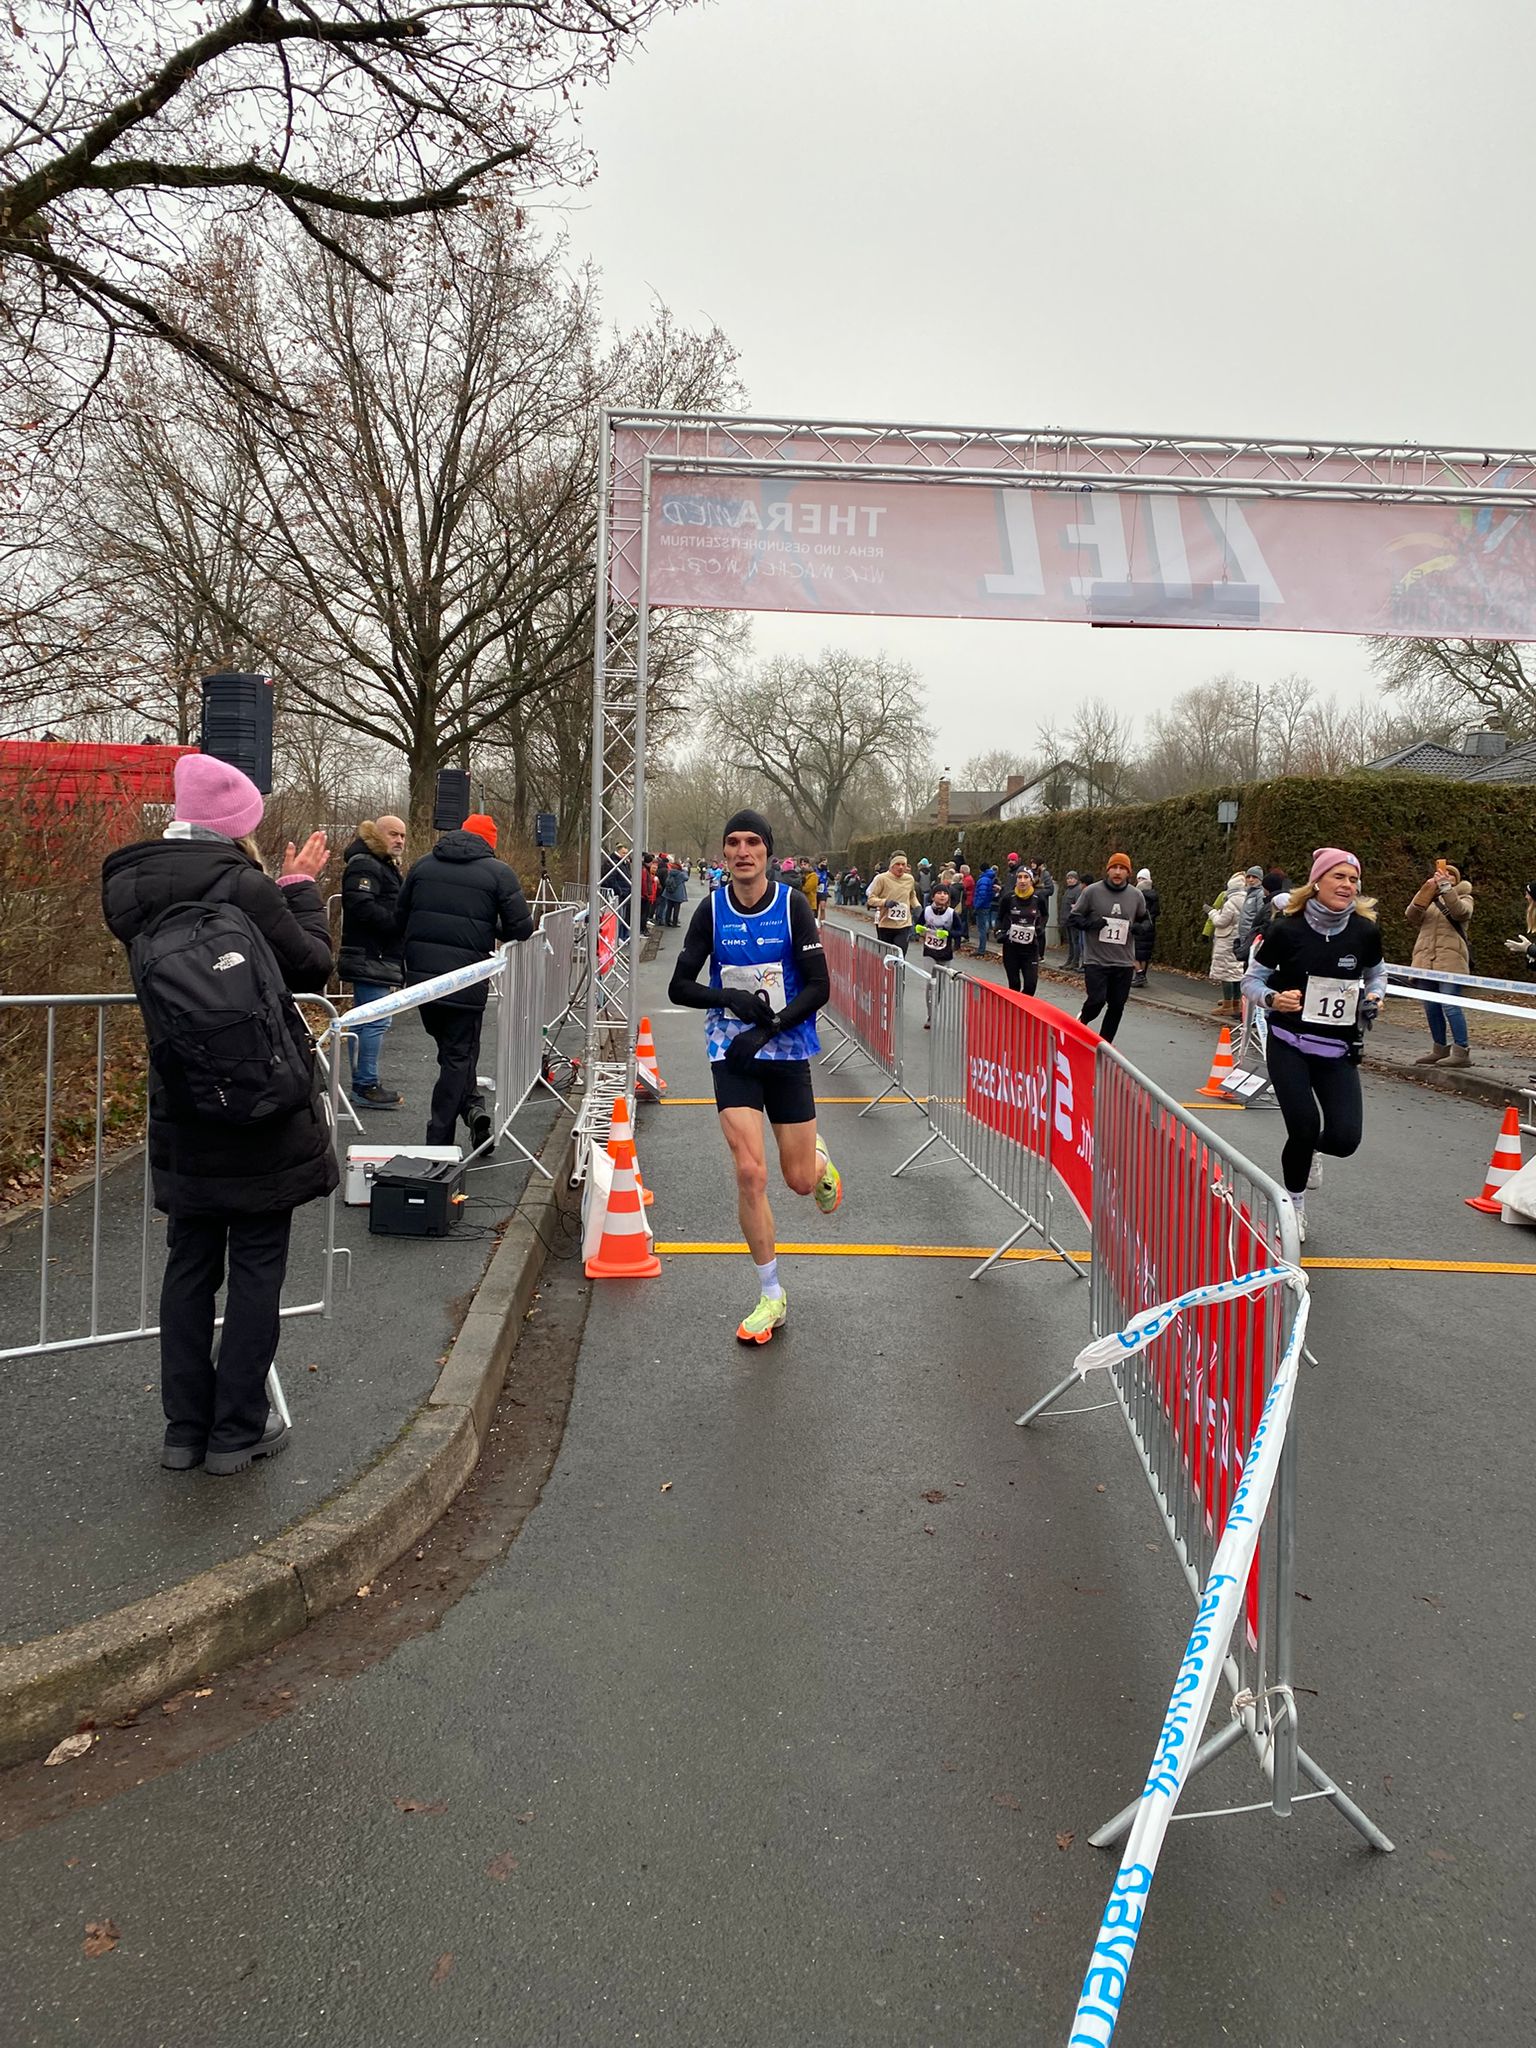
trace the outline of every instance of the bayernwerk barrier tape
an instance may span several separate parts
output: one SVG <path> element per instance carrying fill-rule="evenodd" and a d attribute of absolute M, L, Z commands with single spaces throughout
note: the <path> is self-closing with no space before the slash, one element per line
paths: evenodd
<path fill-rule="evenodd" d="M 1286 1432 L 1309 1307 L 1306 1277 L 1295 1268 L 1279 1264 L 1189 1291 L 1173 1301 L 1141 1311 L 1122 1332 L 1088 1344 L 1074 1362 L 1079 1373 L 1106 1367 L 1144 1348 L 1186 1311 L 1285 1285 L 1299 1296 L 1291 1332 L 1259 1419 L 1200 1600 L 1146 1782 L 1082 1986 L 1068 2048 L 1107 2048 L 1113 2037 L 1158 1858 L 1210 1710 L 1273 1489 Z"/>

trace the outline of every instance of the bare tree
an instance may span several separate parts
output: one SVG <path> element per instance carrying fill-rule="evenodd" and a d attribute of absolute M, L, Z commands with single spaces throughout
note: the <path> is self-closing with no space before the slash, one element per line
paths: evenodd
<path fill-rule="evenodd" d="M 733 351 L 718 332 L 687 333 L 661 308 L 647 330 L 604 344 L 591 274 L 567 275 L 558 250 L 537 246 L 510 212 L 478 214 L 453 264 L 430 246 L 384 252 L 396 288 L 386 298 L 329 253 L 224 236 L 206 266 L 220 296 L 218 333 L 259 382 L 281 381 L 297 402 L 280 413 L 173 363 L 145 377 L 133 403 L 112 404 L 107 485 L 86 513 L 100 560 L 117 574 L 100 614 L 130 651 L 150 644 L 172 678 L 230 659 L 280 675 L 289 711 L 326 717 L 407 760 L 412 826 L 424 831 L 437 770 L 479 754 L 512 792 L 520 821 L 539 808 L 557 809 L 567 841 L 579 831 L 589 757 L 598 406 L 642 387 L 649 402 L 726 403 L 736 397 Z M 653 709 L 659 734 L 694 653 L 732 627 L 662 620 L 653 637 Z"/>
<path fill-rule="evenodd" d="M 909 665 L 883 656 L 861 657 L 834 648 L 813 659 L 779 657 L 718 688 L 708 715 L 719 758 L 732 771 L 770 789 L 806 852 L 820 854 L 837 848 L 846 815 L 877 772 L 897 787 L 914 750 L 927 754 L 929 734 L 923 718 L 917 672 Z"/>
<path fill-rule="evenodd" d="M 1514 738 L 1536 737 L 1536 672 L 1528 667 L 1520 644 L 1499 641 L 1375 638 L 1368 641 L 1372 669 L 1389 693 L 1412 692 L 1432 704 L 1439 715 L 1458 725 L 1478 716 L 1495 718 Z"/>
<path fill-rule="evenodd" d="M 277 396 L 281 380 L 261 381 L 201 318 L 196 299 L 179 287 L 184 250 L 210 209 L 283 213 L 314 243 L 386 289 L 387 274 L 342 230 L 350 223 L 449 217 L 501 179 L 568 174 L 578 167 L 558 127 L 574 87 L 601 78 L 671 0 L 405 0 L 208 0 L 195 12 L 178 0 L 18 0 L 0 51 L 0 345 L 12 344 L 21 422 L 62 383 L 81 399 L 105 374 L 120 336 L 143 336 L 171 346 L 223 380 Z"/>
<path fill-rule="evenodd" d="M 1095 696 L 1078 707 L 1065 731 L 1065 751 L 1088 774 L 1094 799 L 1114 803 L 1130 793 L 1134 761 L 1134 731 L 1130 720 L 1112 709 L 1105 699 Z"/>
<path fill-rule="evenodd" d="M 958 777 L 959 786 L 973 790 L 1002 790 L 1011 776 L 1033 774 L 1036 764 L 1022 751 L 1000 747 L 979 752 L 968 759 L 961 767 Z"/>

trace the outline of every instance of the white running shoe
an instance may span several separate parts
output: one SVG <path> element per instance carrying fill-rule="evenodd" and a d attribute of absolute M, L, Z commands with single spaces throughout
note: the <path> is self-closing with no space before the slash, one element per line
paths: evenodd
<path fill-rule="evenodd" d="M 1307 1186 L 1308 1191 L 1320 1188 L 1322 1184 L 1322 1177 L 1320 1157 L 1315 1155 L 1309 1171 Z"/>
<path fill-rule="evenodd" d="M 1304 1244 L 1307 1237 L 1305 1195 L 1291 1194 L 1289 1198 L 1295 1218 L 1299 1242 Z"/>

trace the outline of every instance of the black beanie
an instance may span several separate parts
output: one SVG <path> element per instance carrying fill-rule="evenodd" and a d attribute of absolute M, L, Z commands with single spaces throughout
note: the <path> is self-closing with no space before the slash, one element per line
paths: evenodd
<path fill-rule="evenodd" d="M 743 808 L 732 815 L 726 822 L 722 830 L 722 843 L 732 832 L 746 832 L 755 834 L 762 839 L 769 855 L 773 854 L 774 840 L 772 827 L 761 814 L 750 808 Z"/>

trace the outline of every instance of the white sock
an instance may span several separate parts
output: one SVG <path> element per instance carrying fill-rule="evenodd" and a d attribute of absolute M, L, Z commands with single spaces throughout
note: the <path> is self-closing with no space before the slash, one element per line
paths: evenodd
<path fill-rule="evenodd" d="M 760 1280 L 762 1294 L 771 1300 L 777 1300 L 782 1296 L 783 1290 L 778 1278 L 777 1256 L 768 1262 L 756 1267 Z"/>

